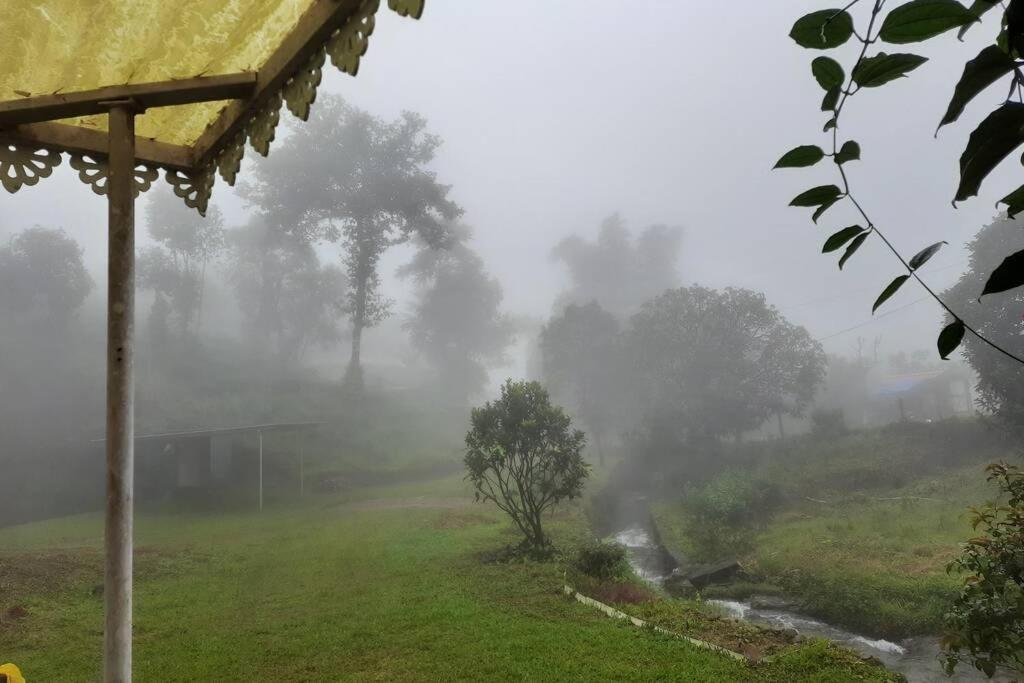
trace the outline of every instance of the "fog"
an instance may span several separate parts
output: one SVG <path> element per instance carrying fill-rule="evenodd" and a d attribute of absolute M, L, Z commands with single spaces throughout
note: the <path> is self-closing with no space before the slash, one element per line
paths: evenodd
<path fill-rule="evenodd" d="M 875 239 L 841 272 L 820 250 L 827 228 L 814 226 L 787 200 L 814 180 L 830 181 L 826 170 L 770 172 L 781 151 L 813 140 L 821 116 L 814 105 L 821 92 L 809 73 L 806 54 L 785 37 L 793 17 L 815 6 L 810 1 L 708 9 L 681 3 L 564 3 L 437 3 L 418 23 L 383 12 L 357 79 L 327 68 L 309 127 L 286 115 L 267 160 L 247 149 L 238 188 L 217 182 L 210 211 L 220 245 L 210 257 L 172 266 L 173 252 L 150 262 L 161 226 L 178 225 L 177 238 L 207 228 L 160 183 L 138 203 L 139 330 L 158 324 L 189 340 L 173 344 L 144 341 L 140 355 L 140 424 L 154 428 L 202 428 L 285 415 L 280 396 L 262 395 L 254 408 L 203 414 L 146 402 L 148 382 L 161 386 L 160 358 L 196 349 L 247 349 L 310 381 L 342 383 L 349 364 L 353 320 L 339 313 L 354 290 L 339 238 L 313 235 L 302 253 L 278 252 L 283 277 L 301 261 L 324 269 L 287 285 L 272 311 L 258 293 L 269 272 L 252 248 L 283 232 L 280 216 L 267 215 L 257 196 L 278 196 L 297 217 L 331 163 L 303 176 L 297 172 L 327 122 L 316 118 L 332 96 L 385 122 L 413 110 L 440 142 L 427 166 L 458 210 L 460 248 L 489 290 L 489 333 L 464 322 L 463 332 L 486 346 L 475 359 L 455 360 L 428 331 L 409 329 L 419 310 L 431 314 L 422 288 L 430 286 L 429 243 L 410 239 L 383 251 L 375 271 L 380 316 L 365 332 L 362 347 L 370 387 L 460 387 L 458 405 L 483 398 L 508 377 L 545 377 L 538 345 L 543 326 L 570 304 L 597 302 L 624 326 L 643 303 L 671 286 L 740 287 L 763 293 L 784 319 L 807 330 L 828 355 L 847 358 L 932 357 L 943 312 L 919 287 L 906 286 L 874 317 L 869 304 L 899 266 Z M 922 274 L 938 292 L 953 284 L 968 265 L 963 245 L 995 215 L 991 196 L 951 207 L 957 161 L 968 128 L 953 126 L 932 136 L 949 89 L 942 76 L 985 40 L 979 30 L 965 43 L 945 42 L 929 51 L 933 61 L 896 86 L 869 93 L 852 105 L 844 124 L 866 152 L 851 174 L 871 213 L 905 254 L 942 238 L 950 243 Z M 61 230 L 82 249 L 82 260 L 94 285 L 74 319 L 82 337 L 74 352 L 91 358 L 85 415 L 64 439 L 101 438 L 99 368 L 105 285 L 105 206 L 65 163 L 45 184 L 5 198 L 0 234 L 5 241 L 34 226 Z M 159 290 L 159 265 L 186 270 L 200 288 L 186 296 L 187 322 Z M 857 222 L 851 208 L 840 205 L 829 216 L 831 226 Z M 322 300 L 309 300 L 310 278 L 327 278 Z M 446 362 L 449 371 L 475 377 L 468 385 L 439 370 Z M 471 303 L 449 302 L 452 312 Z"/>
<path fill-rule="evenodd" d="M 185 208 L 162 180 L 137 203 L 137 434 L 149 434 L 296 422 L 318 422 L 316 434 L 268 441 L 268 497 L 287 502 L 294 478 L 291 453 L 301 447 L 310 489 L 324 494 L 461 472 L 471 408 L 496 398 L 507 379 L 540 381 L 586 436 L 585 456 L 608 486 L 587 493 L 590 518 L 600 535 L 645 533 L 661 498 L 720 535 L 686 540 L 685 553 L 709 562 L 758 552 L 754 539 L 777 516 L 864 500 L 933 500 L 952 483 L 914 489 L 919 477 L 969 476 L 980 482 L 985 457 L 1009 454 L 1024 402 L 1016 366 L 972 341 L 948 361 L 939 360 L 934 341 L 947 319 L 938 303 L 911 281 L 873 315 L 872 302 L 902 267 L 878 239 L 870 239 L 842 271 L 821 245 L 836 229 L 864 221 L 843 201 L 817 225 L 789 199 L 810 186 L 835 182 L 833 165 L 772 171 L 786 149 L 822 142 L 821 89 L 810 74 L 810 54 L 787 37 L 795 18 L 822 6 L 813 0 L 747 3 L 431 0 L 420 22 L 381 10 L 357 79 L 328 67 L 308 124 L 285 113 L 267 159 L 247 148 L 236 188 L 218 178 L 206 219 Z M 4 477 L 25 495 L 0 499 L 0 527 L 98 509 L 102 501 L 103 381 L 107 207 L 65 162 L 46 181 L 4 197 L 0 210 L 0 423 Z M 949 242 L 920 273 L 935 292 L 952 291 L 970 323 L 996 311 L 1011 324 L 986 330 L 1020 351 L 1017 295 L 977 303 L 982 269 L 998 264 L 978 248 L 972 272 L 969 244 L 986 225 L 1015 245 L 1022 241 L 996 204 L 1020 172 L 1009 163 L 993 172 L 977 198 L 954 207 L 959 158 L 975 120 L 1004 100 L 1000 86 L 979 95 L 962 123 L 934 132 L 962 65 L 992 39 L 992 21 L 960 42 L 949 38 L 922 47 L 931 60 L 908 78 L 853 99 L 844 112 L 842 136 L 858 140 L 864 153 L 847 171 L 868 213 L 905 256 L 941 240 Z M 936 620 L 897 626 L 812 610 L 852 630 L 824 636 L 846 643 L 862 634 L 900 640 L 937 633 Z M 707 501 L 738 489 L 746 494 L 723 532 Z M 685 563 L 662 565 L 664 556 L 633 571 L 659 587 Z M 175 502 L 173 492 L 146 483 L 138 494 L 143 512 Z M 141 469 L 171 451 L 140 449 Z M 844 64 L 857 58 L 853 41 L 835 52 Z M 374 136 L 390 140 L 360 161 Z"/>

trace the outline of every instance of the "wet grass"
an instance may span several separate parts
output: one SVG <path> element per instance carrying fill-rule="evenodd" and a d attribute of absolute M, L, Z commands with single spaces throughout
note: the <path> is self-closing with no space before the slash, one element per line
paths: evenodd
<path fill-rule="evenodd" d="M 972 535 L 966 516 L 967 508 L 991 497 L 994 492 L 985 485 L 983 466 L 971 466 L 942 473 L 935 473 L 900 487 L 874 492 L 869 489 L 842 493 L 834 491 L 797 502 L 778 514 L 753 537 L 753 549 L 742 556 L 745 566 L 769 585 L 755 592 L 783 591 L 798 599 L 801 611 L 862 633 L 890 639 L 940 632 L 943 616 L 958 588 L 958 578 L 946 573 L 946 566 L 958 553 L 958 544 Z M 669 545 L 687 547 L 682 507 L 664 502 L 655 508 L 660 530 Z M 707 596 L 746 598 L 751 592 L 749 585 L 714 588 Z"/>
<path fill-rule="evenodd" d="M 481 559 L 490 551 L 516 540 L 507 522 L 493 509 L 450 498 L 444 508 L 426 505 L 462 492 L 458 478 L 375 491 L 379 504 L 345 503 L 346 497 L 317 497 L 255 513 L 141 515 L 137 521 L 138 565 L 135 601 L 135 677 L 141 681 L 213 680 L 336 681 L 532 680 L 823 681 L 886 680 L 885 672 L 823 644 L 810 644 L 784 652 L 772 664 L 752 667 L 669 637 L 619 623 L 562 595 L 563 574 L 559 562 L 486 563 Z M 30 681 L 95 681 L 98 677 L 102 636 L 102 599 L 94 590 L 100 579 L 101 519 L 95 514 L 0 530 L 0 605 L 22 607 L 15 618 L 0 617 L 0 660 L 18 662 Z M 579 508 L 551 519 L 552 536 L 565 547 L 588 535 Z"/>

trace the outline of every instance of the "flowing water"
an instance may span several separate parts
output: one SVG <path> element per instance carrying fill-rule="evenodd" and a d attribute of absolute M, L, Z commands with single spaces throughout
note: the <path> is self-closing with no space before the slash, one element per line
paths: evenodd
<path fill-rule="evenodd" d="M 939 659 L 940 651 L 938 639 L 933 637 L 913 637 L 898 643 L 857 634 L 787 609 L 764 607 L 756 595 L 747 602 L 727 600 L 708 600 L 734 618 L 770 627 L 792 630 L 803 636 L 825 638 L 845 646 L 863 655 L 877 658 L 889 669 L 903 674 L 910 683 L 995 681 L 999 683 L 1010 683 L 1020 680 L 1012 675 L 997 674 L 992 680 L 965 665 L 958 666 L 958 673 L 951 678 L 945 676 Z M 611 535 L 614 541 L 625 546 L 631 567 L 644 580 L 659 586 L 678 568 L 678 563 L 659 541 L 644 498 L 638 495 L 621 498 L 617 513 L 618 527 Z M 770 604 L 770 598 L 763 598 L 763 604 Z"/>

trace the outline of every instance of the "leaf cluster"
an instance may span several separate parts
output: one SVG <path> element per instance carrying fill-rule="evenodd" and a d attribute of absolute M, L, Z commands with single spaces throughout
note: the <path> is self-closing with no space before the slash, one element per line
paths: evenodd
<path fill-rule="evenodd" d="M 855 38 L 861 45 L 859 56 L 849 71 L 829 56 L 817 56 L 811 63 L 812 76 L 826 92 L 821 108 L 830 115 L 823 129 L 833 137 L 831 153 L 816 145 L 801 145 L 782 155 L 775 168 L 811 167 L 830 157 L 839 171 L 842 184 L 821 185 L 802 192 L 790 202 L 791 206 L 814 208 L 812 218 L 815 223 L 836 203 L 848 199 L 862 215 L 865 224 L 846 227 L 828 236 L 821 251 L 828 253 L 844 249 L 839 261 L 840 270 L 871 236 L 876 234 L 900 261 L 905 271 L 893 279 L 874 300 L 873 313 L 913 277 L 947 310 L 952 320 L 940 333 L 937 344 L 940 356 L 945 359 L 961 344 L 966 332 L 971 331 L 994 348 L 1020 361 L 971 328 L 918 278 L 917 272 L 946 242 L 936 242 L 906 260 L 878 230 L 852 195 L 845 164 L 860 159 L 860 145 L 848 140 L 840 146 L 838 135 L 842 111 L 848 99 L 863 89 L 881 87 L 903 78 L 928 61 L 926 57 L 910 53 L 871 52 L 877 42 L 899 45 L 918 43 L 958 30 L 959 37 L 999 3 L 994 0 L 977 0 L 969 8 L 956 0 L 909 0 L 883 15 L 884 1 L 869 0 L 863 4 L 870 7 L 866 29 L 860 33 L 850 12 L 862 0 L 856 0 L 843 9 L 818 10 L 797 19 L 789 36 L 801 47 L 818 50 L 837 48 Z M 1011 0 L 1005 7 L 1000 32 L 994 42 L 966 64 L 938 127 L 957 122 L 973 99 L 1002 78 L 1008 78 L 1009 92 L 1007 99 L 976 126 L 960 158 L 960 178 L 953 202 L 966 200 L 977 195 L 985 178 L 1009 155 L 1024 144 L 1024 75 L 1021 70 L 1024 47 L 1024 0 Z M 1024 251 L 1009 255 L 991 274 L 980 295 L 1002 292 L 1024 285 Z M 1011 217 L 1024 209 L 1024 185 L 1001 199 Z"/>
<path fill-rule="evenodd" d="M 990 677 L 996 673 L 997 667 L 1004 667 L 1024 673 L 1024 473 L 1016 466 L 1000 463 L 987 467 L 988 480 L 997 485 L 1005 502 L 991 503 L 971 510 L 970 521 L 977 535 L 962 546 L 960 556 L 949 565 L 948 571 L 963 575 L 963 585 L 953 607 L 945 617 L 947 632 L 943 642 L 946 650 L 945 667 L 950 674 L 961 661 L 967 660 Z"/>

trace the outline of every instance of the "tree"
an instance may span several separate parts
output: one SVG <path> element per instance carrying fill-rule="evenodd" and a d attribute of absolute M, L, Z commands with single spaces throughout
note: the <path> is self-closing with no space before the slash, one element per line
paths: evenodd
<path fill-rule="evenodd" d="M 82 261 L 82 248 L 62 230 L 34 227 L 25 230 L 14 236 L 6 247 L 0 248 L 0 312 L 5 320 L 17 319 L 26 320 L 60 329 L 66 327 L 92 290 L 93 282 Z"/>
<path fill-rule="evenodd" d="M 650 226 L 634 239 L 619 215 L 614 213 L 603 221 L 597 239 L 592 244 L 575 235 L 562 240 L 551 253 L 553 257 L 567 266 L 572 282 L 571 289 L 560 297 L 556 310 L 570 303 L 585 304 L 594 301 L 621 318 L 633 314 L 640 304 L 668 288 L 678 285 L 676 268 L 682 233 L 681 229 L 658 225 Z"/>
<path fill-rule="evenodd" d="M 624 412 L 622 404 L 623 394 L 622 388 L 620 329 L 618 319 L 595 302 L 584 305 L 569 304 L 560 316 L 554 316 L 540 332 L 540 347 L 543 377 L 556 396 L 563 398 L 574 410 L 586 427 L 596 447 L 600 461 L 604 462 L 603 442 L 616 421 L 616 417 Z"/>
<path fill-rule="evenodd" d="M 1000 505 L 990 503 L 979 509 L 972 509 L 971 525 L 982 534 L 963 544 L 960 557 L 950 564 L 948 570 L 963 575 L 963 586 L 952 608 L 945 616 L 947 632 L 943 642 L 946 649 L 945 662 L 947 673 L 951 674 L 960 662 L 969 662 L 991 677 L 998 667 L 1006 667 L 1024 674 L 1024 474 L 1019 468 L 1002 463 L 988 466 L 988 480 L 997 484 L 1006 502 Z"/>
<path fill-rule="evenodd" d="M 419 249 L 411 262 L 399 270 L 399 276 L 413 278 L 418 290 L 412 314 L 405 326 L 410 333 L 413 344 L 439 373 L 446 390 L 461 401 L 482 390 L 487 380 L 487 365 L 505 361 L 505 351 L 512 341 L 512 322 L 499 310 L 503 295 L 499 282 L 485 272 L 482 259 L 467 245 L 471 232 L 466 226 L 451 227 L 452 239 L 448 248 L 432 247 L 419 239 Z"/>
<path fill-rule="evenodd" d="M 328 345 L 340 339 L 339 323 L 347 312 L 346 279 L 343 272 L 335 266 L 321 264 L 313 246 L 289 233 L 277 230 L 261 217 L 256 217 L 245 227 L 234 232 L 231 237 L 231 280 L 234 285 L 247 336 L 255 340 L 275 357 L 281 366 L 299 360 L 311 347 Z"/>
<path fill-rule="evenodd" d="M 969 244 L 969 266 L 958 282 L 943 294 L 944 298 L 965 316 L 973 327 L 1017 355 L 1024 355 L 1024 320 L 1020 317 L 1024 307 L 1024 292 L 1019 289 L 995 294 L 978 299 L 977 294 L 987 277 L 1009 251 L 1024 249 L 1024 221 L 1000 219 L 982 229 Z M 1024 426 L 1024 367 L 992 349 L 972 335 L 964 340 L 963 355 L 978 375 L 976 393 L 980 407 L 999 415 L 1009 423 Z"/>
<path fill-rule="evenodd" d="M 846 199 L 859 214 L 863 223 L 840 229 L 825 241 L 823 253 L 845 249 L 839 261 L 840 269 L 868 238 L 877 237 L 899 262 L 902 271 L 876 297 L 874 312 L 912 277 L 944 310 L 949 318 L 936 343 L 943 360 L 962 343 L 966 333 L 1011 360 L 1024 365 L 1024 356 L 1013 352 L 964 320 L 963 314 L 935 292 L 919 277 L 919 271 L 946 242 L 931 244 L 909 258 L 901 254 L 854 196 L 844 165 L 860 159 L 861 147 L 855 140 L 839 141 L 840 119 L 850 98 L 864 89 L 871 89 L 896 82 L 929 60 L 917 54 L 874 52 L 871 47 L 879 42 L 900 45 L 925 41 L 958 28 L 961 39 L 971 26 L 997 5 L 1004 10 L 993 42 L 967 64 L 953 90 L 952 99 L 938 128 L 958 121 L 970 101 L 993 84 L 1006 77 L 1010 91 L 1005 101 L 975 128 L 960 159 L 960 180 L 953 203 L 976 197 L 986 176 L 1024 142 L 1024 73 L 1021 69 L 1024 52 L 1024 0 L 1002 3 L 991 0 L 975 0 L 969 9 L 955 0 L 912 0 L 899 5 L 883 16 L 885 0 L 853 1 L 843 9 L 823 9 L 803 16 L 794 23 L 790 36 L 802 47 L 819 50 L 838 48 L 854 37 L 862 45 L 848 75 L 841 64 L 829 56 L 819 56 L 812 61 L 811 73 L 826 92 L 820 108 L 829 117 L 823 129 L 831 139 L 830 153 L 815 145 L 801 145 L 782 155 L 775 168 L 810 167 L 829 157 L 835 164 L 841 184 L 821 185 L 800 193 L 789 205 L 812 208 L 815 223 L 834 205 Z M 1024 249 L 1005 257 L 990 273 L 977 296 L 1004 292 L 1024 285 Z M 1001 199 L 1011 217 L 1024 209 L 1024 185 Z M 864 10 L 864 21 L 858 31 L 852 11 L 859 3 Z"/>
<path fill-rule="evenodd" d="M 637 381 L 643 388 L 645 414 L 657 430 L 671 426 L 677 437 L 698 444 L 757 427 L 773 415 L 802 415 L 824 377 L 826 359 L 820 346 L 804 329 L 787 322 L 773 306 L 768 305 L 763 295 L 749 290 L 730 288 L 718 291 L 697 286 L 667 291 L 646 304 L 631 320 L 627 339 Z"/>
<path fill-rule="evenodd" d="M 471 410 L 471 428 L 466 437 L 465 465 L 478 501 L 492 501 L 511 518 L 524 537 L 523 548 L 535 552 L 545 551 L 551 544 L 542 527 L 542 514 L 560 503 L 580 496 L 590 469 L 580 454 L 586 441 L 583 432 L 572 428 L 570 419 L 561 408 L 550 403 L 548 393 L 539 382 L 515 382 L 509 380 L 502 386 L 500 399 Z"/>
<path fill-rule="evenodd" d="M 439 183 L 429 167 L 442 140 L 426 131 L 425 118 L 407 111 L 394 121 L 385 121 L 349 105 L 339 98 L 325 97 L 313 111 L 309 124 L 291 131 L 290 145 L 257 167 L 256 184 L 247 190 L 248 199 L 261 208 L 268 222 L 309 241 L 324 240 L 342 243 L 349 286 L 347 310 L 353 326 L 348 376 L 357 386 L 362 384 L 361 347 L 363 331 L 387 317 L 390 304 L 381 291 L 378 263 L 386 250 L 417 235 L 429 245 L 438 247 L 446 242 L 446 227 L 463 212 L 448 196 L 450 187 Z"/>
<path fill-rule="evenodd" d="M 164 306 L 168 304 L 177 320 L 178 330 L 182 337 L 192 336 L 200 325 L 207 267 L 225 248 L 225 233 L 222 215 L 216 207 L 211 207 L 204 219 L 169 192 L 158 192 L 149 202 L 147 212 L 148 232 L 158 244 L 141 251 L 138 262 L 139 283 L 141 287 L 154 290 L 156 315 L 164 315 Z"/>

